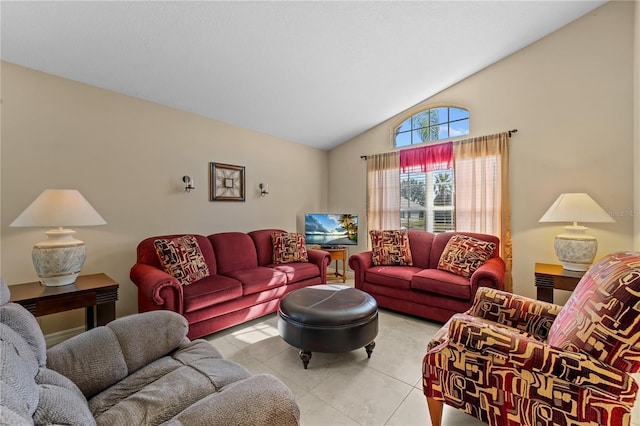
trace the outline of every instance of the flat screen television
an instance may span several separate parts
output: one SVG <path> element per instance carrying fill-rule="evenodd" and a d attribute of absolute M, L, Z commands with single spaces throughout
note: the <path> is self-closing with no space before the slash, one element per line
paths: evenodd
<path fill-rule="evenodd" d="M 307 244 L 317 244 L 325 248 L 335 248 L 346 245 L 358 245 L 358 216 L 355 214 L 333 214 L 309 213 L 305 215 L 305 239 Z"/>

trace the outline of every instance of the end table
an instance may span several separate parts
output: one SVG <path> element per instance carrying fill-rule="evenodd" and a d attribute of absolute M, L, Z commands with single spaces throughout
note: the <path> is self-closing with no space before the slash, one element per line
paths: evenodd
<path fill-rule="evenodd" d="M 586 271 L 569 271 L 564 269 L 561 265 L 553 264 L 535 263 L 535 285 L 537 289 L 537 299 L 539 300 L 553 303 L 554 289 L 573 291 Z"/>
<path fill-rule="evenodd" d="M 115 305 L 118 298 L 118 292 L 119 284 L 104 273 L 96 274 L 79 276 L 75 283 L 63 286 L 49 287 L 43 285 L 39 282 L 33 282 L 8 286 L 11 293 L 10 301 L 19 303 L 35 316 L 39 316 L 62 312 L 85 307 L 86 319 L 86 329 L 90 329 L 96 326 L 104 325 L 115 319 L 116 313 Z"/>
<path fill-rule="evenodd" d="M 346 265 L 348 254 L 347 248 L 341 247 L 340 248 L 330 249 L 323 249 L 328 252 L 329 252 L 331 257 L 331 261 L 335 261 L 335 272 L 331 274 L 327 273 L 327 281 L 342 281 L 344 284 L 346 281 Z M 342 273 L 339 273 L 338 266 L 338 262 L 340 259 L 342 262 Z"/>

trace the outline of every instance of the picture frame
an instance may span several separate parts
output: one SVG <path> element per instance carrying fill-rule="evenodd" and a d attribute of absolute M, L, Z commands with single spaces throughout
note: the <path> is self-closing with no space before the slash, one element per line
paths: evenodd
<path fill-rule="evenodd" d="M 245 167 L 241 166 L 212 162 L 210 162 L 210 201 L 245 201 Z"/>

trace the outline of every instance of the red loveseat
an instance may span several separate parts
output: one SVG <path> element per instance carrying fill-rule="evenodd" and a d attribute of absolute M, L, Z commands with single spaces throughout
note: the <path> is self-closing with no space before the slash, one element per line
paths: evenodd
<path fill-rule="evenodd" d="M 286 232 L 278 229 L 264 229 L 247 233 L 235 232 L 218 233 L 207 236 L 188 234 L 195 238 L 209 272 L 207 276 L 187 285 L 182 285 L 178 280 L 164 270 L 154 244 L 156 240 L 171 240 L 186 234 L 150 237 L 140 242 L 137 248 L 137 262 L 130 270 L 130 278 L 138 288 L 138 302 L 139 312 L 163 309 L 176 312 L 184 316 L 189 324 L 188 338 L 193 339 L 269 314 L 276 311 L 281 297 L 292 291 L 303 287 L 325 283 L 327 266 L 330 262 L 330 253 L 320 250 L 307 249 L 309 261 L 278 264 L 272 264 L 273 247 L 271 236 L 272 232 Z"/>
<path fill-rule="evenodd" d="M 451 232 L 436 234 L 424 231 L 410 230 L 408 234 L 409 244 L 413 262 L 413 266 L 374 266 L 372 250 L 350 256 L 349 265 L 354 271 L 355 287 L 372 295 L 381 307 L 445 323 L 453 314 L 467 311 L 473 303 L 476 291 L 480 287 L 489 287 L 504 290 L 505 264 L 499 254 L 499 239 L 493 235 L 461 232 Z M 468 278 L 437 268 L 441 256 L 450 239 L 457 234 L 496 244 L 489 259 L 483 264 Z"/>

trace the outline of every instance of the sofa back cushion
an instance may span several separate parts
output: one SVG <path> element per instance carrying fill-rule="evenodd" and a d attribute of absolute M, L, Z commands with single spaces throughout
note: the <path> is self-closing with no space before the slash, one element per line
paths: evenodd
<path fill-rule="evenodd" d="M 549 345 L 565 350 L 586 353 L 595 358 L 626 372 L 633 373 L 640 371 L 640 253 L 622 252 L 607 255 L 591 267 L 583 277 L 553 323 L 549 332 L 547 341 Z"/>
<path fill-rule="evenodd" d="M 239 232 L 225 232 L 209 235 L 208 237 L 214 250 L 219 274 L 224 274 L 235 271 L 254 268 L 258 267 L 258 258 L 255 244 L 253 239 L 247 234 Z"/>
<path fill-rule="evenodd" d="M 257 230 L 249 232 L 248 234 L 252 239 L 254 243 L 257 254 L 258 264 L 259 266 L 263 266 L 272 264 L 273 246 L 271 234 L 275 232 L 282 233 L 287 232 L 279 229 L 265 229 L 263 230 Z"/>
<path fill-rule="evenodd" d="M 479 240 L 495 244 L 495 247 L 489 258 L 499 257 L 499 251 L 500 241 L 498 237 L 487 234 L 467 232 L 446 232 L 435 235 L 432 246 L 428 268 L 437 269 L 442 254 L 450 239 L 455 235 L 462 235 L 472 237 Z"/>
<path fill-rule="evenodd" d="M 209 271 L 209 274 L 217 274 L 217 264 L 215 255 L 210 242 L 206 236 L 194 234 L 172 234 L 170 235 L 164 235 L 146 238 L 137 245 L 137 262 L 153 266 L 159 269 L 165 270 L 164 269 L 156 250 L 155 241 L 160 239 L 169 240 L 189 235 L 195 238 Z"/>
<path fill-rule="evenodd" d="M 409 242 L 414 266 L 425 269 L 430 267 L 430 256 L 435 235 L 430 232 L 414 230 L 410 230 L 408 233 Z"/>

